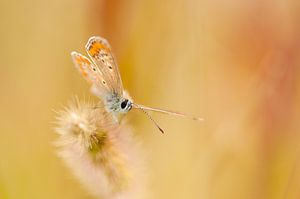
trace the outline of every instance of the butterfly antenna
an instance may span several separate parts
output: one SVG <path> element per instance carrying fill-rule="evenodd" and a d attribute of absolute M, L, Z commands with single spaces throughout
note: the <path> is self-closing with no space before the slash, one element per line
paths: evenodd
<path fill-rule="evenodd" d="M 173 111 L 160 109 L 156 108 L 147 107 L 142 105 L 138 105 L 139 108 L 143 110 L 154 111 L 152 112 L 157 112 L 165 114 L 177 116 L 189 118 L 193 120 L 199 121 L 203 121 L 203 118 L 197 117 L 196 117 L 182 113 Z"/>
<path fill-rule="evenodd" d="M 162 133 L 164 134 L 164 131 L 157 123 L 149 114 L 145 109 L 144 111 L 144 107 L 139 106 L 141 105 L 133 104 L 133 108 L 137 108 L 141 110 L 141 111 L 147 115 L 147 116 L 155 125 L 161 132 Z"/>

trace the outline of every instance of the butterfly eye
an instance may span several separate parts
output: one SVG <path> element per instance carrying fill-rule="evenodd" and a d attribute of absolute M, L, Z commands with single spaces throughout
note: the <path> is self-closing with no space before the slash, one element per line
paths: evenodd
<path fill-rule="evenodd" d="M 127 99 L 125 100 L 121 103 L 121 108 L 124 109 L 126 108 L 128 101 Z"/>

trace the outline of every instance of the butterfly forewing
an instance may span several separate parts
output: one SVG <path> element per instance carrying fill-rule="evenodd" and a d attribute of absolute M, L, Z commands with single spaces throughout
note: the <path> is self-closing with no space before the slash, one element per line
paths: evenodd
<path fill-rule="evenodd" d="M 107 83 L 104 78 L 101 72 L 102 71 L 97 71 L 97 69 L 93 63 L 86 57 L 76 52 L 72 52 L 71 55 L 75 66 L 82 75 L 93 87 L 97 89 L 99 94 L 102 95 L 104 95 L 110 92 L 111 89 L 108 87 Z"/>
<path fill-rule="evenodd" d="M 103 76 L 104 80 L 106 81 L 111 93 L 112 94 L 116 94 L 120 96 L 122 96 L 123 92 L 123 88 L 121 79 L 117 64 L 112 53 L 111 48 L 109 44 L 106 40 L 102 38 L 97 36 L 92 36 L 88 41 L 86 45 L 86 50 L 94 64 L 96 65 L 97 70 L 99 70 Z"/>

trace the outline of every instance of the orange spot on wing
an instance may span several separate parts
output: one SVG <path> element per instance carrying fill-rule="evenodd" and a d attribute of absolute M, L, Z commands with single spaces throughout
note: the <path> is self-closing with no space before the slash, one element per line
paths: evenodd
<path fill-rule="evenodd" d="M 75 59 L 77 63 L 80 63 L 81 61 L 81 57 L 77 56 Z"/>
<path fill-rule="evenodd" d="M 86 65 L 87 65 L 87 66 L 91 64 L 89 60 L 82 56 L 76 56 L 75 60 L 77 63 L 79 67 L 79 72 L 85 77 L 89 76 L 88 75 L 87 71 L 86 70 L 83 66 Z"/>
<path fill-rule="evenodd" d="M 85 65 L 90 65 L 91 64 L 89 60 L 81 56 L 79 56 L 75 58 L 76 62 L 80 65 L 87 64 Z"/>
<path fill-rule="evenodd" d="M 103 49 L 107 51 L 109 51 L 109 50 L 106 46 L 99 42 L 93 42 L 95 43 L 91 44 L 89 49 L 88 50 L 89 54 L 94 57 L 96 55 L 100 52 L 101 49 Z"/>
<path fill-rule="evenodd" d="M 85 77 L 87 77 L 87 73 L 84 71 L 82 71 L 82 75 Z"/>

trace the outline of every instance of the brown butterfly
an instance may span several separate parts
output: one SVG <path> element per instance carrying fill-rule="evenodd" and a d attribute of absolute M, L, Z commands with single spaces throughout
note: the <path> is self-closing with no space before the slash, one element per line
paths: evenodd
<path fill-rule="evenodd" d="M 178 116 L 189 117 L 194 120 L 202 120 L 202 118 L 192 117 L 182 113 L 166 110 L 155 108 L 148 107 L 134 103 L 133 101 L 127 93 L 123 88 L 121 77 L 118 68 L 117 64 L 114 57 L 110 46 L 106 39 L 102 38 L 98 36 L 92 36 L 88 41 L 85 47 L 90 59 L 84 56 L 79 53 L 73 51 L 71 54 L 74 63 L 76 67 L 82 75 L 92 86 L 91 91 L 102 100 L 105 106 L 107 112 L 111 113 L 116 122 L 120 122 L 120 116 L 125 114 L 133 108 L 139 109 L 144 112 L 163 134 L 164 132 L 162 129 L 153 119 L 148 113 L 148 111 L 158 112 Z"/>

